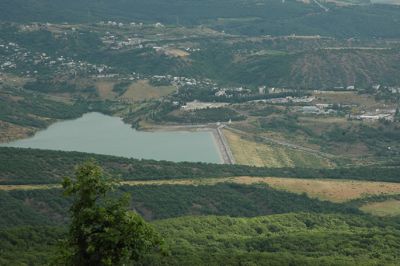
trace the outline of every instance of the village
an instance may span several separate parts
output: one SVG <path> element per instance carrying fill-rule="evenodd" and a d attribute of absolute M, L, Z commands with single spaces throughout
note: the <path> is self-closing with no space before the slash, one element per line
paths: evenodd
<path fill-rule="evenodd" d="M 115 84 L 122 82 L 135 82 L 146 80 L 153 86 L 171 86 L 177 89 L 169 97 L 174 106 L 186 111 L 225 107 L 230 104 L 241 103 L 263 103 L 269 105 L 291 106 L 293 112 L 310 116 L 343 116 L 350 120 L 373 121 L 395 121 L 398 114 L 397 102 L 385 103 L 389 100 L 396 98 L 400 93 L 400 86 L 391 86 L 375 84 L 367 88 L 360 89 L 355 85 L 338 86 L 331 89 L 281 87 L 264 85 L 259 86 L 229 85 L 206 78 L 178 76 L 169 74 L 146 74 L 139 72 L 120 72 L 116 67 L 105 64 L 96 64 L 82 59 L 78 56 L 43 50 L 30 49 L 16 42 L 0 38 L 0 83 L 5 81 L 9 75 L 28 80 L 36 80 L 45 77 L 62 78 L 79 82 L 79 79 L 89 80 L 92 84 L 103 81 L 109 81 Z M 169 36 L 159 33 L 150 38 L 139 29 L 146 29 L 150 31 L 161 32 L 166 26 L 161 23 L 147 24 L 136 22 L 125 23 L 116 21 L 102 21 L 92 25 L 103 34 L 100 40 L 105 50 L 141 49 L 149 49 L 159 54 L 172 58 L 176 57 L 185 58 L 201 50 L 198 46 L 187 43 L 179 45 L 168 44 L 158 44 Z M 71 25 L 53 25 L 49 23 L 40 24 L 35 23 L 18 26 L 22 32 L 34 32 L 42 29 L 56 32 L 58 38 L 65 39 L 79 35 L 89 34 Z M 345 95 L 349 93 L 355 97 L 363 97 L 368 95 L 382 101 L 381 105 L 368 106 L 360 103 L 347 103 L 340 100 L 322 100 L 326 94 Z M 114 100 L 126 102 L 135 102 L 135 99 L 125 98 L 115 98 Z"/>

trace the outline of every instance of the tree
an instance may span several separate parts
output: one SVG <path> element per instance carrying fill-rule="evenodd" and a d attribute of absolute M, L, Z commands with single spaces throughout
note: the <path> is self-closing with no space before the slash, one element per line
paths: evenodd
<path fill-rule="evenodd" d="M 71 216 L 71 223 L 69 229 L 69 234 L 65 244 L 63 259 L 67 265 L 121 265 L 130 261 L 140 262 L 143 255 L 158 247 L 161 247 L 162 241 L 151 225 L 147 224 L 139 215 L 132 211 L 128 211 L 129 201 L 129 197 L 126 196 L 118 198 L 112 192 L 117 183 L 105 177 L 101 168 L 94 161 L 90 161 L 78 167 L 75 174 L 75 178 L 65 178 L 63 182 L 64 193 L 74 199 L 70 210 Z"/>

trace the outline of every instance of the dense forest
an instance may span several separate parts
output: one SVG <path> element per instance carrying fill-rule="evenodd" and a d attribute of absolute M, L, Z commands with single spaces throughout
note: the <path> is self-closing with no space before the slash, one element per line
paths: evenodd
<path fill-rule="evenodd" d="M 299 265 L 374 265 L 378 264 L 389 265 L 395 265 L 399 258 L 398 252 L 400 232 L 398 225 L 398 218 L 384 220 L 375 218 L 355 215 L 299 213 L 284 214 L 253 218 L 234 218 L 221 216 L 185 217 L 157 221 L 154 224 L 164 238 L 168 247 L 169 256 L 150 255 L 142 262 L 147 265 L 180 265 L 184 264 L 199 265 L 211 264 L 217 265 L 222 263 L 226 265 L 248 264 L 253 265 L 286 265 L 290 264 Z M 0 249 L 8 251 L 1 254 L 0 259 L 1 264 L 27 264 L 38 265 L 50 262 L 57 248 L 58 241 L 64 237 L 66 230 L 61 227 L 47 226 L 18 226 L 10 228 L 0 228 L 1 245 Z"/>
<path fill-rule="evenodd" d="M 155 185 L 121 186 L 115 194 L 127 193 L 132 195 L 132 207 L 148 220 L 155 220 L 192 215 L 227 215 L 235 217 L 251 217 L 291 212 L 343 213 L 361 214 L 354 204 L 337 204 L 310 198 L 305 195 L 299 195 L 287 192 L 275 190 L 265 185 L 250 185 L 225 184 L 193 186 L 177 185 Z M 0 191 L 1 195 L 0 199 L 2 212 L 10 214 L 0 218 L 1 226 L 18 225 L 28 225 L 32 226 L 65 224 L 69 221 L 67 211 L 71 201 L 64 198 L 60 189 L 39 189 L 37 190 L 28 190 Z"/>
<path fill-rule="evenodd" d="M 68 152 L 26 149 L 0 147 L 0 184 L 56 184 L 60 182 L 61 178 L 72 174 L 74 166 L 90 158 L 96 159 L 110 175 L 125 180 L 146 180 L 179 179 L 242 176 L 257 176 L 266 177 L 270 176 L 281 177 L 310 178 L 347 179 L 394 182 L 400 182 L 399 169 L 397 164 L 362 166 L 329 169 L 291 168 L 265 168 L 236 165 L 227 165 L 183 162 L 177 163 L 162 161 L 130 159 L 126 158 L 75 152 Z"/>
<path fill-rule="evenodd" d="M 265 185 L 242 185 L 225 183 L 214 185 L 156 185 L 122 186 L 107 193 L 109 200 L 120 198 L 122 194 L 133 195 L 128 206 L 151 221 L 164 241 L 163 248 L 168 252 L 158 253 L 151 252 L 141 256 L 140 263 L 147 265 L 180 265 L 189 263 L 198 265 L 223 263 L 227 265 L 254 263 L 258 265 L 273 265 L 285 265 L 289 263 L 312 265 L 322 263 L 332 265 L 391 263 L 399 259 L 396 250 L 399 245 L 399 230 L 398 217 L 390 218 L 379 218 L 364 214 L 356 208 L 357 202 L 341 203 L 333 203 L 273 189 Z M 77 201 L 65 197 L 65 191 L 58 189 L 45 188 L 37 190 L 18 190 L 0 191 L 1 212 L 8 214 L 0 218 L 1 255 L 0 260 L 1 264 L 42 264 L 53 263 L 62 249 L 61 241 L 66 237 L 68 225 L 78 220 L 70 220 L 67 210 Z M 70 179 L 64 179 L 64 184 L 68 184 Z M 105 177 L 98 176 L 99 183 Z M 84 172 L 86 168 L 77 168 Z"/>
<path fill-rule="evenodd" d="M 49 22 L 89 22 L 112 19 L 121 20 L 126 22 L 137 21 L 161 22 L 171 24 L 195 25 L 207 24 L 217 29 L 235 33 L 254 35 L 288 35 L 292 34 L 305 35 L 324 35 L 342 37 L 382 37 L 391 38 L 400 36 L 400 22 L 395 18 L 399 16 L 400 8 L 394 6 L 378 5 L 330 6 L 330 11 L 326 12 L 315 4 L 306 4 L 293 0 L 284 2 L 276 0 L 251 1 L 235 0 L 181 1 L 177 0 L 165 2 L 161 0 L 131 1 L 72 1 L 64 2 L 59 0 L 55 1 L 43 0 L 37 1 L 5 0 L 0 3 L 0 15 L 4 21 L 26 22 L 30 21 Z"/>
<path fill-rule="evenodd" d="M 373 198 L 364 198 L 342 203 L 334 203 L 311 198 L 304 194 L 296 194 L 272 188 L 264 184 L 244 185 L 229 183 L 188 185 L 159 184 L 149 185 L 119 186 L 109 196 L 131 195 L 130 208 L 152 223 L 163 238 L 168 252 L 163 255 L 150 253 L 141 260 L 146 265 L 180 265 L 190 263 L 194 265 L 217 264 L 235 265 L 239 264 L 274 265 L 300 264 L 305 265 L 372 265 L 379 263 L 391 265 L 399 259 L 400 235 L 398 217 L 379 218 L 360 212 L 359 206 L 370 200 L 384 201 L 398 196 L 377 196 Z M 91 157 L 96 158 L 111 176 L 131 180 L 209 177 L 246 175 L 303 176 L 310 178 L 321 177 L 351 178 L 365 180 L 385 180 L 398 181 L 398 167 L 319 170 L 301 169 L 274 169 L 194 163 L 176 163 L 141 160 L 77 153 L 6 148 L 0 148 L 0 169 L 2 184 L 59 183 L 62 176 L 72 175 L 74 166 Z M 0 217 L 0 234 L 1 264 L 40 265 L 51 262 L 60 247 L 61 239 L 65 238 L 70 219 L 67 211 L 71 205 L 71 199 L 64 197 L 61 189 L 46 187 L 23 190 L 11 186 L 11 190 L 0 191 L 0 211 L 7 214 Z"/>

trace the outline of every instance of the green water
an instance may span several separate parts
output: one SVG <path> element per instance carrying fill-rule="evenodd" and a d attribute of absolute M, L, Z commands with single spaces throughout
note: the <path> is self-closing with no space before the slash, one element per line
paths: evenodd
<path fill-rule="evenodd" d="M 98 113 L 88 113 L 78 119 L 60 122 L 53 124 L 47 129 L 39 132 L 31 138 L 16 141 L 0 145 L 0 146 L 41 149 L 84 152 L 111 155 L 132 158 L 178 161 L 221 163 L 221 160 L 218 149 L 211 132 L 148 132 L 136 131 L 126 124 L 119 118 L 108 116 Z"/>

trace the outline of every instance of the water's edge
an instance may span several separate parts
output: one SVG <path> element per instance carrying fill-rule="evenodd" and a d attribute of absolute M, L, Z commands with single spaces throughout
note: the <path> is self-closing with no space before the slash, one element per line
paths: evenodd
<path fill-rule="evenodd" d="M 34 135 L 27 138 L 0 143 L 0 147 L 14 147 L 53 150 L 75 151 L 118 156 L 143 159 L 148 159 L 178 161 L 199 161 L 217 163 L 232 163 L 226 153 L 226 149 L 216 127 L 208 125 L 166 126 L 158 126 L 154 129 L 136 130 L 132 128 L 129 124 L 124 123 L 122 118 L 110 116 L 94 112 L 92 113 L 87 113 L 76 119 L 57 121 L 45 129 L 36 132 Z M 92 147 L 95 146 L 109 145 L 112 151 L 109 154 L 104 152 L 105 147 L 99 152 L 96 150 L 82 150 L 81 146 L 78 149 L 70 148 L 68 141 L 71 142 L 74 137 L 77 142 L 82 141 L 91 142 Z M 206 135 L 196 134 L 199 133 L 210 133 L 211 145 Z M 122 148 L 121 154 L 115 149 L 119 144 Z M 96 129 L 100 132 L 102 136 L 96 138 Z M 83 130 L 83 136 L 81 141 L 80 136 L 79 130 Z M 129 153 L 129 148 L 132 148 L 136 154 Z M 149 157 L 152 153 L 156 155 L 154 159 Z M 162 147 L 172 152 L 161 151 Z M 111 135 L 107 139 L 104 138 L 107 134 Z M 146 141 L 150 146 L 143 146 Z M 177 154 L 184 151 L 184 156 Z M 100 145 L 95 144 L 96 141 L 100 141 Z M 137 148 L 134 143 L 139 141 Z M 63 131 L 71 131 L 70 134 Z M 52 132 L 57 136 L 52 136 Z M 83 143 L 84 147 L 88 143 Z M 142 152 L 143 157 L 139 156 Z"/>

